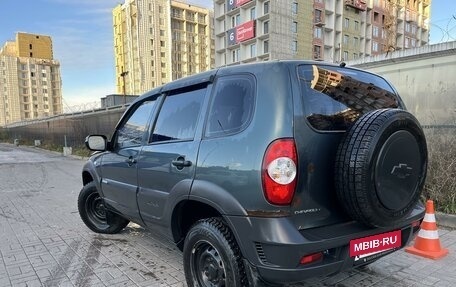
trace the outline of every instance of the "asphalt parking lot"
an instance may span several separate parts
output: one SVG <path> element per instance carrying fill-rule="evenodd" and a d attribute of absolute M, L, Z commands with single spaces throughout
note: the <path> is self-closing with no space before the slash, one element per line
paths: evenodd
<path fill-rule="evenodd" d="M 73 158 L 65 158 L 58 154 L 27 147 L 17 147 L 7 144 L 0 144 L 0 287 L 16 286 L 185 286 L 181 252 L 162 237 L 135 224 L 131 224 L 118 235 L 102 235 L 91 232 L 82 222 L 77 211 L 77 197 L 81 186 L 80 171 L 85 161 Z M 316 278 L 293 286 L 456 286 L 456 231 L 439 228 L 439 233 L 442 245 L 450 250 L 448 256 L 436 261 L 415 256 L 407 253 L 402 250 L 387 256 L 365 268 L 342 273 L 330 278 Z"/>

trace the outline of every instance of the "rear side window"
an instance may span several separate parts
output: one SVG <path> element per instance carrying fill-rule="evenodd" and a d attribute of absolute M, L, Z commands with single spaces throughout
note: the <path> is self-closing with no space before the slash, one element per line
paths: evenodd
<path fill-rule="evenodd" d="M 176 140 L 192 140 L 194 137 L 202 103 L 206 92 L 206 87 L 197 89 L 184 91 L 168 95 L 165 99 L 161 109 L 152 135 L 151 142 L 156 142 Z"/>
<path fill-rule="evenodd" d="M 400 108 L 400 101 L 389 84 L 382 78 L 366 72 L 332 66 L 316 65 L 302 65 L 298 67 L 298 73 L 301 85 L 301 92 L 303 96 L 303 101 L 307 119 L 314 128 L 325 131 L 343 131 L 348 129 L 359 117 L 368 112 L 376 109 L 389 108 Z"/>
<path fill-rule="evenodd" d="M 237 133 L 245 129 L 249 123 L 253 114 L 254 102 L 255 82 L 253 76 L 245 74 L 247 75 L 228 76 L 219 78 L 216 83 L 209 111 L 205 137 L 215 137 L 233 134 Z"/>

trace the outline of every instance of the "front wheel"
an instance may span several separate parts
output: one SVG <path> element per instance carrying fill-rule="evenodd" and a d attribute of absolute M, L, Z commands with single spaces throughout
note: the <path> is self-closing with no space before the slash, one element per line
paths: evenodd
<path fill-rule="evenodd" d="M 233 235 L 230 230 L 221 218 L 211 218 L 201 220 L 195 223 L 186 236 L 183 251 L 185 276 L 189 287 L 227 287 L 248 286 L 247 277 L 245 271 L 241 253 Z"/>
<path fill-rule="evenodd" d="M 80 192 L 78 199 L 78 209 L 81 218 L 88 228 L 97 233 L 110 234 L 114 234 L 119 232 L 128 225 L 129 221 L 116 214 L 113 213 L 107 210 L 104 205 L 104 200 L 100 196 L 94 183 L 92 182 L 84 186 Z"/>

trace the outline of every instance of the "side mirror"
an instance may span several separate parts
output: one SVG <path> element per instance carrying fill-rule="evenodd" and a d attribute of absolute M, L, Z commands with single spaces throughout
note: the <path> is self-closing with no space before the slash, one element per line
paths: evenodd
<path fill-rule="evenodd" d="M 106 136 L 102 135 L 88 135 L 85 140 L 85 144 L 87 148 L 93 151 L 105 151 L 107 148 L 107 140 Z"/>

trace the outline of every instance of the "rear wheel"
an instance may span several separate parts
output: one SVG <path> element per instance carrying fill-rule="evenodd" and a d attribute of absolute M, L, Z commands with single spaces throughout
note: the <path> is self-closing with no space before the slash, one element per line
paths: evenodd
<path fill-rule="evenodd" d="M 119 232 L 128 225 L 129 221 L 118 215 L 107 210 L 104 205 L 104 200 L 100 196 L 94 183 L 92 182 L 84 186 L 80 192 L 78 199 L 78 208 L 80 216 L 84 223 L 94 232 L 108 234 L 114 234 Z"/>
<path fill-rule="evenodd" d="M 227 287 L 248 286 L 247 278 L 244 267 L 240 250 L 231 232 L 221 218 L 210 218 L 201 220 L 194 224 L 186 236 L 183 250 L 184 254 L 184 267 L 186 279 L 189 287 Z"/>

